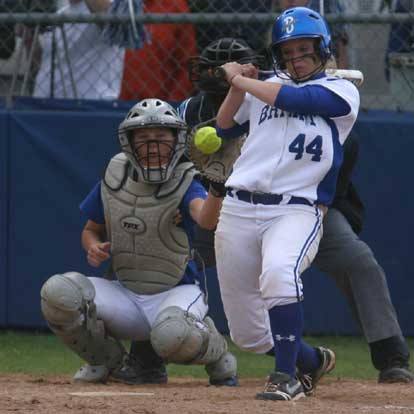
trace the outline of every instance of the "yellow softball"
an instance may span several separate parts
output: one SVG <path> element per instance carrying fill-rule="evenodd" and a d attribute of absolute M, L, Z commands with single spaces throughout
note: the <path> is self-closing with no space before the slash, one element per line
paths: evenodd
<path fill-rule="evenodd" d="M 219 150 L 221 146 L 222 142 L 221 138 L 217 136 L 215 128 L 208 126 L 198 129 L 194 137 L 194 143 L 197 149 L 199 149 L 202 153 L 207 154 L 212 154 Z"/>

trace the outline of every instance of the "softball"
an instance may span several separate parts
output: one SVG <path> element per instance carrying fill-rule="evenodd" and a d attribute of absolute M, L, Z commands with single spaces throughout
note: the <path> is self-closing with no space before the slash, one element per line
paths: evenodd
<path fill-rule="evenodd" d="M 215 128 L 208 126 L 199 129 L 196 133 L 194 137 L 194 143 L 197 149 L 198 149 L 204 154 L 212 154 L 219 150 L 222 142 L 221 138 L 217 136 Z"/>

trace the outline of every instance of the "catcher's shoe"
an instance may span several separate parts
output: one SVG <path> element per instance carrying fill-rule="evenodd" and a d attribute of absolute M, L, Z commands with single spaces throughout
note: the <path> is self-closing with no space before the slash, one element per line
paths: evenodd
<path fill-rule="evenodd" d="M 236 375 L 225 379 L 217 380 L 219 379 L 214 379 L 210 378 L 209 380 L 209 384 L 211 385 L 218 386 L 237 386 L 239 385 L 238 378 Z"/>
<path fill-rule="evenodd" d="M 156 364 L 154 364 L 150 367 L 143 367 L 135 357 L 130 354 L 125 359 L 123 366 L 119 369 L 111 373 L 110 379 L 119 382 L 131 385 L 150 384 L 166 384 L 168 381 L 168 376 L 165 363 L 160 361 Z"/>
<path fill-rule="evenodd" d="M 408 383 L 413 382 L 414 378 L 413 374 L 409 370 L 409 366 L 404 362 L 400 363 L 396 362 L 390 366 L 380 371 L 378 379 L 378 383 Z"/>
<path fill-rule="evenodd" d="M 107 367 L 103 365 L 93 365 L 85 364 L 76 372 L 73 378 L 74 381 L 78 382 L 99 383 L 105 383 L 109 374 L 109 371 Z"/>
<path fill-rule="evenodd" d="M 328 373 L 334 369 L 336 360 L 335 353 L 331 350 L 327 348 L 321 347 L 316 348 L 321 362 L 319 367 L 315 370 L 309 373 L 304 373 L 298 370 L 297 373 L 297 378 L 301 383 L 307 396 L 312 395 L 317 384 L 322 377 L 324 375 Z"/>
<path fill-rule="evenodd" d="M 296 378 L 289 375 L 285 373 L 279 372 L 272 372 L 268 378 L 263 391 L 256 394 L 256 399 L 261 400 L 266 400 L 287 401 L 296 400 L 305 396 L 304 389 L 300 381 Z"/>

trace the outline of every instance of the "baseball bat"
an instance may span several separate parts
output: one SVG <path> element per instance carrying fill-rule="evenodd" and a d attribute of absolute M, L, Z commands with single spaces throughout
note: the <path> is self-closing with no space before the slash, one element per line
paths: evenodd
<path fill-rule="evenodd" d="M 358 70 L 342 69 L 326 69 L 325 71 L 328 76 L 333 76 L 349 80 L 357 86 L 361 86 L 364 81 L 364 76 L 362 72 Z M 214 69 L 214 76 L 218 79 L 222 80 L 226 78 L 226 73 L 224 69 L 220 66 Z M 259 74 L 264 75 L 271 75 L 275 74 L 273 70 L 259 70 Z"/>

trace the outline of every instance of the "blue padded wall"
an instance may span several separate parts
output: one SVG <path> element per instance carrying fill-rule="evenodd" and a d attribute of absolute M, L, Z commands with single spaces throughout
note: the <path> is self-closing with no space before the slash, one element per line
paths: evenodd
<path fill-rule="evenodd" d="M 78 205 L 102 174 L 110 157 L 119 151 L 116 129 L 126 113 L 126 107 L 102 104 L 98 107 L 91 104 L 80 107 L 62 102 L 51 110 L 50 103 L 41 102 L 41 110 L 31 101 L 21 102 L 18 110 L 0 112 L 0 327 L 46 327 L 40 311 L 40 289 L 45 280 L 55 273 L 77 270 L 89 275 L 102 273 L 103 269 L 93 269 L 87 265 L 80 241 L 80 235 L 84 222 L 79 213 Z M 361 236 L 370 245 L 386 272 L 393 301 L 405 335 L 414 335 L 414 324 L 410 321 L 413 304 L 414 279 L 411 274 L 412 234 L 414 229 L 411 161 L 414 150 L 414 115 L 383 112 L 361 113 L 355 129 L 360 138 L 361 155 L 354 178 L 368 211 L 365 228 Z M 305 288 L 305 312 L 306 334 L 358 334 L 358 328 L 352 318 L 345 302 L 331 279 L 310 268 L 303 277 Z M 210 268 L 208 272 L 211 314 L 222 331 L 228 330 L 220 298 L 215 270 Z"/>

